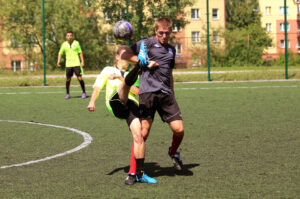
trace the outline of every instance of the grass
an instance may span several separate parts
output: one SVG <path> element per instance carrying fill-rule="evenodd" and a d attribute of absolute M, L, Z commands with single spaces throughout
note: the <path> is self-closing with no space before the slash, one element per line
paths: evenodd
<path fill-rule="evenodd" d="M 260 80 L 272 80 L 285 79 L 285 70 L 281 67 L 215 67 L 211 67 L 211 81 L 237 81 Z M 17 73 L 12 73 L 4 72 L 0 73 L 0 87 L 23 86 L 44 86 L 44 76 L 41 72 Z M 207 69 L 203 68 L 199 68 L 197 69 L 178 69 L 174 70 L 174 80 L 178 82 L 207 81 L 208 79 Z M 46 82 L 47 86 L 65 85 L 64 71 L 60 70 L 55 71 L 47 71 Z M 300 67 L 290 67 L 288 74 L 288 79 L 300 79 Z M 86 76 L 84 76 L 85 83 L 89 85 L 93 84 L 95 80 L 95 76 L 88 76 L 99 74 L 99 71 L 86 71 Z M 74 77 L 71 85 L 78 85 L 78 81 Z M 197 72 L 195 73 L 188 73 L 177 74 L 181 72 Z"/>
<path fill-rule="evenodd" d="M 80 99 L 80 87 L 71 87 L 71 100 L 64 100 L 64 87 L 26 88 L 0 88 L 1 112 L 0 120 L 32 121 L 71 127 L 87 132 L 93 137 L 93 142 L 87 147 L 77 152 L 51 160 L 26 166 L 0 169 L 0 194 L 2 198 L 52 198 L 92 198 L 199 198 L 255 198 L 262 199 L 297 198 L 300 194 L 299 187 L 300 183 L 299 166 L 300 143 L 299 124 L 300 113 L 299 98 L 300 81 L 290 81 L 286 82 L 217 83 L 209 84 L 175 84 L 176 97 L 183 114 L 186 135 L 181 146 L 185 170 L 180 173 L 174 173 L 171 161 L 166 154 L 170 144 L 172 135 L 167 125 L 161 122 L 157 114 L 147 143 L 146 164 L 146 172 L 158 180 L 158 185 L 138 184 L 128 187 L 123 184 L 128 168 L 132 138 L 124 121 L 113 118 L 105 108 L 103 92 L 99 97 L 96 112 L 91 113 L 86 110 L 88 100 Z M 83 140 L 81 136 L 62 129 L 23 124 L 0 122 L 0 151 L 0 165 L 22 162 L 63 152 L 81 144 Z M 92 93 L 89 86 L 88 97 Z"/>

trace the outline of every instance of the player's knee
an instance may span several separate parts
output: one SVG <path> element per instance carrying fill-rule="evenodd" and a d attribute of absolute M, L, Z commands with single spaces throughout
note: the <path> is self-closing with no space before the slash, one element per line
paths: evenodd
<path fill-rule="evenodd" d="M 184 133 L 184 129 L 183 125 L 179 125 L 174 127 L 173 126 L 172 131 L 179 136 L 182 136 Z"/>
<path fill-rule="evenodd" d="M 138 134 L 134 135 L 134 142 L 139 145 L 143 144 L 144 142 L 144 140 L 142 134 L 140 134 L 136 135 Z"/>
<path fill-rule="evenodd" d="M 182 120 L 177 120 L 173 121 L 169 123 L 170 127 L 174 133 L 179 134 L 183 134 L 184 132 L 184 128 Z"/>
<path fill-rule="evenodd" d="M 150 129 L 148 128 L 142 127 L 142 136 L 144 140 L 145 141 L 146 141 L 148 136 L 149 132 Z"/>

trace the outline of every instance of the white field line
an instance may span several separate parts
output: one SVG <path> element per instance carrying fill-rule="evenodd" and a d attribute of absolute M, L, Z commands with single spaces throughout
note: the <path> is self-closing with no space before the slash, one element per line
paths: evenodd
<path fill-rule="evenodd" d="M 219 71 L 210 71 L 211 74 L 218 74 L 235 73 L 249 73 L 268 72 L 284 72 L 284 69 L 271 69 L 269 70 L 243 70 Z M 173 71 L 174 76 L 175 75 L 188 74 L 206 74 L 209 72 L 207 71 Z M 30 75 L 28 76 L 21 76 L 16 78 L 36 78 L 40 79 L 45 77 L 42 75 Z M 51 75 L 47 75 L 47 78 L 64 78 L 66 77 L 65 74 L 55 74 Z M 87 77 L 87 78 L 91 77 L 93 78 L 97 77 L 100 72 L 100 70 L 98 74 L 86 74 L 82 77 Z M 300 71 L 300 69 L 289 69 L 289 71 Z M 11 77 L 1 77 L 9 79 Z"/>
<path fill-rule="evenodd" d="M 212 87 L 196 88 L 190 87 L 192 88 L 175 88 L 175 90 L 213 90 L 230 89 L 256 89 L 273 88 L 295 88 L 300 87 L 297 85 L 290 85 L 286 86 L 248 86 L 242 87 L 244 86 L 238 87 Z M 22 95 L 29 94 L 53 94 L 66 93 L 63 91 L 53 91 L 51 92 L 10 92 L 4 93 L 6 92 L 1 92 L 0 95 Z M 71 91 L 74 92 L 83 92 L 81 91 Z"/>
<path fill-rule="evenodd" d="M 31 122 L 22 121 L 6 120 L 0 120 L 0 122 L 20 123 L 25 124 L 30 124 L 44 126 L 57 128 L 69 130 L 69 131 L 82 135 L 84 139 L 84 142 L 80 145 L 72 149 L 65 152 L 50 156 L 40 159 L 36 160 L 32 160 L 27 162 L 9 165 L 5 165 L 0 167 L 0 169 L 2 169 L 14 167 L 18 167 L 28 165 L 45 161 L 59 157 L 64 156 L 69 154 L 80 150 L 86 147 L 91 143 L 93 139 L 88 133 L 72 128 L 62 126 L 47 124 Z"/>
<path fill-rule="evenodd" d="M 182 88 L 176 89 L 175 87 L 175 90 L 198 90 L 196 89 L 203 90 L 210 90 L 227 89 L 252 89 L 269 88 L 296 88 L 299 86 L 293 85 L 289 86 L 260 86 L 244 87 L 220 87 L 204 88 Z"/>

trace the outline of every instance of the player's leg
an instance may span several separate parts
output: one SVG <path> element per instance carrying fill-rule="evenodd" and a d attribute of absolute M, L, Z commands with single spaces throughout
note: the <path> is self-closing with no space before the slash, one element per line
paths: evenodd
<path fill-rule="evenodd" d="M 143 168 L 145 152 L 145 143 L 142 136 L 141 129 L 141 124 L 138 118 L 136 118 L 131 122 L 130 127 L 130 129 L 133 137 L 134 151 L 134 155 L 137 162 L 135 163 L 137 164 L 136 173 L 139 176 L 137 177 L 141 177 L 141 173 L 143 172 Z"/>
<path fill-rule="evenodd" d="M 70 97 L 70 87 L 71 79 L 73 75 L 73 68 L 71 67 L 66 67 L 66 97 L 64 98 L 69 99 Z"/>
<path fill-rule="evenodd" d="M 130 166 L 129 170 L 128 175 L 131 176 L 136 174 L 136 170 L 137 166 L 136 160 L 134 154 L 134 143 L 133 141 L 132 145 L 130 161 Z M 148 120 L 150 121 L 141 121 L 141 123 L 144 123 L 144 129 L 141 130 L 144 141 L 145 143 L 147 139 L 147 136 L 148 138 L 150 128 L 149 127 L 151 123 L 152 125 L 152 121 Z M 148 128 L 145 127 L 148 126 Z M 126 181 L 125 182 L 126 184 Z"/>
<path fill-rule="evenodd" d="M 79 65 L 78 67 L 74 67 L 74 71 L 80 84 L 82 91 L 82 98 L 85 99 L 86 97 L 85 87 L 85 83 L 84 83 L 81 73 L 81 69 Z"/>
<path fill-rule="evenodd" d="M 139 118 L 135 116 L 139 116 L 139 111 L 138 106 L 132 101 L 128 101 L 129 105 L 130 111 L 129 117 L 127 118 L 127 122 L 129 126 L 132 133 L 133 138 L 133 142 L 131 156 L 131 166 L 130 173 L 136 173 L 136 180 L 139 182 L 154 183 L 158 182 L 156 180 L 146 175 L 144 170 L 145 150 L 145 144 L 144 139 L 142 135 L 141 128 L 141 124 Z M 135 183 L 133 182 L 132 181 L 132 176 L 130 180 L 130 175 L 125 179 L 125 184 L 129 185 Z M 135 162 L 134 163 L 132 156 L 132 152 L 134 155 Z M 136 168 L 135 172 L 132 167 L 136 167 Z"/>
<path fill-rule="evenodd" d="M 182 161 L 180 157 L 180 152 L 178 149 L 183 139 L 184 135 L 184 130 L 183 121 L 181 120 L 175 120 L 171 122 L 170 121 L 169 125 L 173 133 L 171 147 L 169 147 L 168 155 L 169 153 L 169 155 L 172 159 L 174 166 L 176 170 L 182 170 L 182 165 L 183 167 Z"/>
<path fill-rule="evenodd" d="M 141 67 L 139 63 L 137 63 L 130 71 L 125 78 L 125 81 L 126 85 L 130 87 L 131 86 L 136 82 L 139 72 Z"/>
<path fill-rule="evenodd" d="M 128 95 L 130 90 L 130 86 L 126 85 L 127 84 L 123 81 L 118 87 L 117 90 L 119 97 L 120 101 L 125 105 L 127 103 L 128 99 Z"/>
<path fill-rule="evenodd" d="M 145 141 L 146 141 L 150 131 L 152 125 L 156 110 L 157 106 L 153 103 L 155 102 L 156 94 L 152 93 L 143 93 L 139 95 L 139 105 L 140 117 L 142 128 L 142 134 Z"/>
<path fill-rule="evenodd" d="M 134 142 L 132 142 L 131 154 L 130 159 L 130 166 L 128 174 L 131 175 L 135 175 L 136 173 L 136 162 L 134 154 Z"/>
<path fill-rule="evenodd" d="M 182 165 L 183 167 L 182 161 L 180 157 L 180 151 L 178 151 L 178 149 L 183 139 L 184 135 L 184 128 L 180 109 L 175 99 L 174 95 L 172 95 L 161 93 L 162 94 L 158 94 L 159 103 L 158 112 L 161 116 L 162 120 L 168 123 L 173 133 L 171 146 L 169 148 L 168 153 L 172 160 L 174 165 L 175 170 L 182 170 Z"/>
<path fill-rule="evenodd" d="M 136 122 L 134 125 L 134 122 L 130 125 L 130 129 L 131 129 L 134 141 L 134 151 L 136 162 L 136 181 L 138 182 L 142 182 L 154 184 L 158 182 L 153 178 L 149 177 L 145 172 L 144 170 L 145 150 L 145 144 L 141 131 L 141 125 L 139 120 L 138 117 L 135 121 Z M 139 122 L 139 126 L 138 124 Z"/>
<path fill-rule="evenodd" d="M 134 68 L 127 74 L 123 82 L 118 86 L 117 91 L 119 95 L 120 100 L 125 104 L 127 103 L 129 91 L 130 91 L 130 88 L 137 80 L 140 68 L 139 64 L 136 64 Z"/>

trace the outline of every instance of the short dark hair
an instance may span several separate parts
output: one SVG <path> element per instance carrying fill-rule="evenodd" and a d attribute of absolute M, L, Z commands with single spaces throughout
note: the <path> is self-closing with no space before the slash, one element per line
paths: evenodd
<path fill-rule="evenodd" d="M 124 45 L 123 45 L 119 47 L 118 48 L 116 52 L 115 56 L 118 55 L 122 54 L 121 53 L 121 51 L 128 49 L 128 47 Z M 117 61 L 115 57 L 114 62 L 114 64 L 117 65 Z"/>
<path fill-rule="evenodd" d="M 65 33 L 67 34 L 70 33 L 74 34 L 73 31 L 69 30 Z"/>
<path fill-rule="evenodd" d="M 173 26 L 172 20 L 166 17 L 162 17 L 162 18 L 157 19 L 155 23 L 155 30 L 156 30 L 160 27 L 166 27 L 172 30 L 172 24 Z"/>

